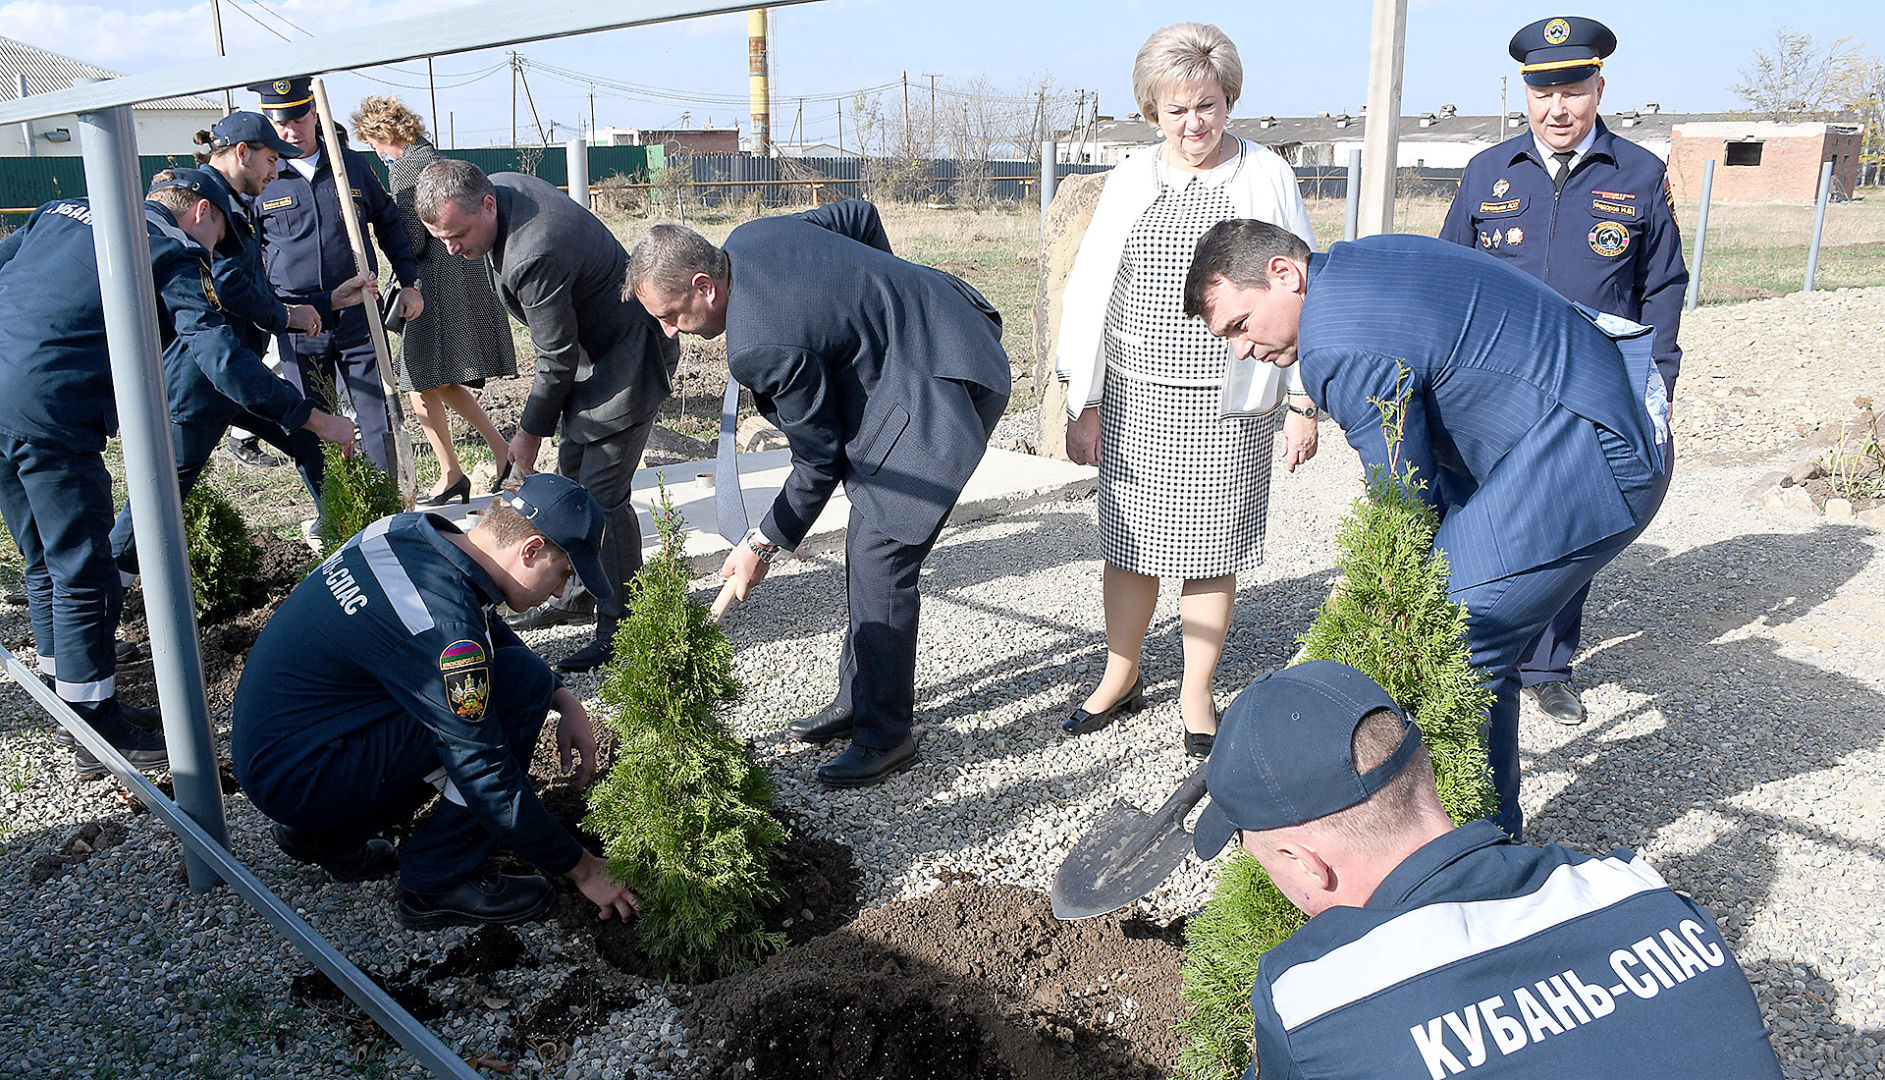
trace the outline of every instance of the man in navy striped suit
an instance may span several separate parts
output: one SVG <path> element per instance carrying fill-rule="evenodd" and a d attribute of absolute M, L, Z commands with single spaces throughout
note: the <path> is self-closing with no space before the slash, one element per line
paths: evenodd
<path fill-rule="evenodd" d="M 1542 283 L 1479 252 L 1426 237 L 1387 235 L 1334 245 L 1326 254 L 1312 254 L 1298 237 L 1261 222 L 1232 219 L 1202 236 L 1186 283 L 1186 313 L 1204 318 L 1214 334 L 1228 338 L 1235 361 L 1300 365 L 1308 394 L 1336 420 L 1369 469 L 1412 470 L 1423 498 L 1443 517 L 1434 543 L 1450 566 L 1450 597 L 1468 608 L 1468 643 L 1496 694 L 1488 729 L 1490 764 L 1500 803 L 1496 822 L 1516 839 L 1521 835 L 1518 756 L 1519 664 L 1546 624 L 1593 575 L 1640 534 L 1658 509 L 1669 482 L 1666 394 L 1652 360 L 1650 329 L 1570 303 Z M 1381 403 L 1399 403 L 1399 439 L 1390 441 L 1383 428 Z"/>

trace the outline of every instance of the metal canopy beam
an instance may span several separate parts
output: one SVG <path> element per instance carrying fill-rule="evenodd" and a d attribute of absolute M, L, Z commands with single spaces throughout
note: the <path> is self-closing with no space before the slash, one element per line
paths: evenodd
<path fill-rule="evenodd" d="M 201 94 L 287 77 L 335 72 L 426 57 L 745 10 L 753 6 L 753 0 L 533 0 L 525 16 L 516 0 L 490 0 L 469 7 L 352 29 L 239 54 L 0 103 L 0 124 L 94 111 L 172 97 Z M 767 0 L 767 6 L 782 7 L 810 0 Z"/>

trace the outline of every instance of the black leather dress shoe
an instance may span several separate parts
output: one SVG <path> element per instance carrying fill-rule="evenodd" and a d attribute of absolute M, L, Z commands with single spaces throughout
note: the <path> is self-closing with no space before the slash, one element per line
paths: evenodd
<path fill-rule="evenodd" d="M 595 605 L 593 596 L 585 593 L 566 602 L 555 598 L 524 612 L 506 617 L 506 622 L 511 628 L 519 630 L 539 629 L 557 625 L 587 621 L 594 617 Z"/>
<path fill-rule="evenodd" d="M 1195 732 L 1183 727 L 1183 741 L 1185 757 L 1202 760 L 1208 758 L 1214 745 L 1215 734 Z"/>
<path fill-rule="evenodd" d="M 318 850 L 302 841 L 293 831 L 279 824 L 272 826 L 272 836 L 279 848 L 295 861 L 321 866 L 336 882 L 355 883 L 389 877 L 398 870 L 398 856 L 392 845 L 384 839 L 372 838 L 350 852 L 336 853 Z"/>
<path fill-rule="evenodd" d="M 835 759 L 818 770 L 816 776 L 819 782 L 829 787 L 849 788 L 873 785 L 915 764 L 918 756 L 916 740 L 910 735 L 898 746 L 888 750 L 870 748 L 854 742 Z"/>
<path fill-rule="evenodd" d="M 1577 694 L 1566 681 L 1552 681 L 1524 688 L 1526 692 L 1545 715 L 1562 724 L 1577 725 L 1585 719 L 1586 713 Z"/>
<path fill-rule="evenodd" d="M 457 925 L 509 925 L 533 921 L 548 913 L 554 902 L 554 891 L 549 880 L 539 875 L 515 876 L 488 871 L 477 878 L 442 892 L 422 892 L 401 888 L 398 909 L 399 920 L 407 929 L 428 930 Z"/>
<path fill-rule="evenodd" d="M 613 658 L 613 642 L 612 635 L 608 638 L 599 637 L 582 649 L 556 662 L 554 666 L 555 670 L 561 673 L 587 673 L 610 663 Z"/>
<path fill-rule="evenodd" d="M 1144 692 L 1143 679 L 1139 677 L 1127 692 L 1111 706 L 1097 713 L 1093 713 L 1077 708 L 1062 725 L 1061 731 L 1064 736 L 1074 736 L 1086 734 L 1103 728 L 1125 713 L 1136 713 L 1144 707 Z"/>
<path fill-rule="evenodd" d="M 814 714 L 795 720 L 788 725 L 787 731 L 794 739 L 816 745 L 822 745 L 834 739 L 850 737 L 853 728 L 854 710 L 840 706 L 834 702 Z"/>
<path fill-rule="evenodd" d="M 285 460 L 262 449 L 258 440 L 254 437 L 244 439 L 226 438 L 223 448 L 224 453 L 234 460 L 244 465 L 259 468 L 273 468 L 285 464 Z"/>

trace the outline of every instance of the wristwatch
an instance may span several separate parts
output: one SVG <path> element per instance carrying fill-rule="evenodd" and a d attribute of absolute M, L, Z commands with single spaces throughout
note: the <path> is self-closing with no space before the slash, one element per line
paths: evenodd
<path fill-rule="evenodd" d="M 1299 407 L 1293 403 L 1286 402 L 1286 406 L 1290 412 L 1312 419 L 1316 419 L 1319 414 L 1319 410 L 1312 404 L 1306 407 Z"/>
<path fill-rule="evenodd" d="M 778 558 L 782 550 L 779 545 L 767 543 L 761 539 L 761 535 L 757 529 L 751 529 L 746 535 L 743 540 L 744 545 L 764 564 L 770 565 Z"/>

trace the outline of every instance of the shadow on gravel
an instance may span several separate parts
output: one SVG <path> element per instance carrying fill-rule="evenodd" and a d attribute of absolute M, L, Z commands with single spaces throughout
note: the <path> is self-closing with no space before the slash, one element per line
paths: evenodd
<path fill-rule="evenodd" d="M 1646 846 L 1662 828 L 1692 812 L 1704 810 L 1735 823 L 1697 852 L 1658 856 L 1665 874 L 1712 907 L 1766 903 L 1781 854 L 1810 845 L 1885 860 L 1885 849 L 1812 825 L 1809 805 L 1774 814 L 1736 804 L 1736 797 L 1762 786 L 1837 766 L 1849 755 L 1885 742 L 1885 695 L 1844 675 L 1789 657 L 1768 630 L 1807 616 L 1876 557 L 1874 533 L 1855 527 L 1825 526 L 1805 535 L 1746 535 L 1670 556 L 1650 544 L 1631 547 L 1599 577 L 1585 616 L 1585 653 L 1578 660 L 1577 681 L 1584 687 L 1613 683 L 1640 699 L 1628 712 L 1601 725 L 1587 724 L 1559 746 L 1525 758 L 1525 774 L 1568 773 L 1571 781 L 1527 821 L 1537 836 L 1592 850 Z M 1738 920 L 1723 929 L 1736 941 L 1744 928 Z"/>

